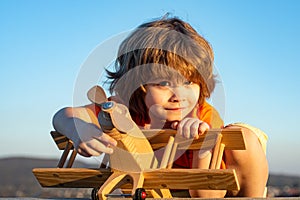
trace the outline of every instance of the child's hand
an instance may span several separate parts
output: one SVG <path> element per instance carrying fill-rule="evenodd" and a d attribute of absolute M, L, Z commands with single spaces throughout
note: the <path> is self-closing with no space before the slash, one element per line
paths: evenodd
<path fill-rule="evenodd" d="M 209 125 L 207 123 L 202 121 L 197 118 L 191 118 L 187 117 L 189 118 L 184 118 L 183 120 L 179 122 L 175 122 L 172 124 L 172 128 L 177 129 L 177 134 L 185 138 L 191 138 L 198 139 L 200 134 L 201 135 L 203 134 L 210 128 Z"/>
<path fill-rule="evenodd" d="M 113 151 L 112 147 L 117 145 L 117 142 L 113 138 L 106 134 L 99 128 L 93 124 L 87 123 L 80 120 L 75 120 L 76 128 L 74 136 L 78 136 L 72 138 L 73 143 L 79 154 L 80 154 L 87 157 L 94 156 L 98 156 L 102 153 L 106 153 L 110 154 L 114 152 Z"/>
<path fill-rule="evenodd" d="M 101 136 L 95 137 L 85 142 L 80 142 L 76 145 L 75 146 L 79 154 L 86 157 L 94 156 L 98 156 L 102 153 L 112 154 L 113 152 L 112 146 L 116 146 L 115 141 L 111 141 L 115 139 L 113 139 L 109 136 L 107 134 L 103 133 Z"/>

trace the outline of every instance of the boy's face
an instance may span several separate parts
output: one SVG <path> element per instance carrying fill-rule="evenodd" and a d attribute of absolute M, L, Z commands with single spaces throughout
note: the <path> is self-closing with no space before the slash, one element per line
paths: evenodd
<path fill-rule="evenodd" d="M 146 85 L 146 92 L 145 101 L 146 105 L 149 110 L 149 115 L 151 119 L 151 122 L 158 120 L 174 121 L 181 120 L 194 110 L 195 106 L 197 105 L 200 92 L 200 88 L 199 85 L 188 81 L 182 81 L 179 84 L 178 81 L 173 80 L 155 79 L 157 80 L 150 81 L 150 83 Z"/>

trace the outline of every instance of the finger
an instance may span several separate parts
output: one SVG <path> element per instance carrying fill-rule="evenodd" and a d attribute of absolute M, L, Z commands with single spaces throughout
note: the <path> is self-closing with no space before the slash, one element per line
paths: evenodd
<path fill-rule="evenodd" d="M 193 123 L 194 123 L 196 119 L 188 118 L 186 118 L 182 120 L 179 125 L 179 130 L 181 135 L 186 138 L 191 138 L 191 127 Z"/>
<path fill-rule="evenodd" d="M 85 157 L 89 157 L 93 156 L 89 154 L 82 149 L 80 147 L 78 150 L 77 148 L 77 152 L 81 155 Z"/>
<path fill-rule="evenodd" d="M 203 134 L 210 128 L 208 124 L 204 122 L 202 122 L 199 126 L 198 130 L 199 128 L 199 134 L 202 135 Z"/>
<path fill-rule="evenodd" d="M 199 127 L 201 123 L 201 121 L 197 120 L 193 122 L 190 127 L 190 132 L 191 138 L 198 139 L 199 137 Z"/>
<path fill-rule="evenodd" d="M 98 156 L 103 152 L 101 152 L 94 150 L 95 148 L 93 142 L 90 142 L 86 143 L 81 143 L 79 146 L 78 152 L 81 154 L 86 156 L 87 157 L 94 156 Z M 94 142 L 95 144 L 96 139 Z"/>
<path fill-rule="evenodd" d="M 98 140 L 99 140 L 99 141 L 104 143 L 108 146 L 109 145 L 113 146 L 117 146 L 117 141 L 108 135 L 103 133 L 101 136 L 97 137 L 94 138 Z"/>
<path fill-rule="evenodd" d="M 177 126 L 177 135 L 182 136 L 180 137 L 184 137 L 184 133 L 183 129 L 186 119 L 184 119 L 178 123 Z"/>
<path fill-rule="evenodd" d="M 187 138 L 194 138 L 195 135 L 198 135 L 198 128 L 199 124 L 198 119 L 194 119 L 190 118 L 189 119 L 185 121 L 185 124 L 183 129 L 184 133 L 184 136 Z"/>
<path fill-rule="evenodd" d="M 177 120 L 175 123 L 174 121 L 171 125 L 171 128 L 176 130 L 178 126 L 179 122 Z"/>
<path fill-rule="evenodd" d="M 101 142 L 103 141 L 99 141 L 98 138 L 94 138 L 94 139 L 87 143 L 88 148 L 89 147 L 88 151 L 95 153 L 92 155 L 100 155 L 102 153 L 112 154 L 113 153 L 113 149 L 112 149 L 110 144 L 105 144 Z"/>

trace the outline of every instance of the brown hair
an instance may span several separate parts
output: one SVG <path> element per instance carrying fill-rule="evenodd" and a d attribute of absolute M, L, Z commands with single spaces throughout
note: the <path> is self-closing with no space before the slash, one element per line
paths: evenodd
<path fill-rule="evenodd" d="M 144 102 L 145 92 L 141 86 L 146 84 L 151 76 L 168 78 L 176 76 L 176 72 L 188 80 L 198 84 L 200 88 L 199 104 L 201 104 L 209 97 L 215 86 L 215 77 L 213 74 L 213 61 L 214 57 L 212 49 L 209 43 L 201 36 L 187 23 L 177 18 L 162 19 L 156 20 L 141 25 L 130 34 L 121 44 L 119 48 L 118 55 L 115 65 L 116 72 L 107 71 L 108 78 L 112 80 L 109 88 L 111 93 L 115 92 L 124 102 L 129 108 L 131 115 L 136 122 L 141 125 L 145 122 L 149 123 L 150 121 L 147 108 Z"/>

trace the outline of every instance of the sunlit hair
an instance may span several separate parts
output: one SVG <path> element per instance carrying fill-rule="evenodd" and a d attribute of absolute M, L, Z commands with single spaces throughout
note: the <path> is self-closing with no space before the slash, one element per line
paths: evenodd
<path fill-rule="evenodd" d="M 161 19 L 142 24 L 129 35 L 121 44 L 119 48 L 118 55 L 115 65 L 115 72 L 107 71 L 108 77 L 111 81 L 110 92 L 115 94 L 122 99 L 129 108 L 132 117 L 139 124 L 143 122 L 149 123 L 150 121 L 148 114 L 148 110 L 145 104 L 144 99 L 146 93 L 140 85 L 146 85 L 149 80 L 153 77 L 171 79 L 178 79 L 184 77 L 186 80 L 194 82 L 200 86 L 199 105 L 205 101 L 205 98 L 209 98 L 215 86 L 215 78 L 213 74 L 213 61 L 214 57 L 212 49 L 209 43 L 201 36 L 187 23 L 177 18 Z"/>

